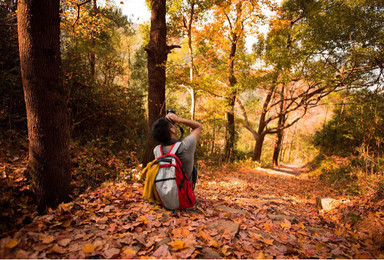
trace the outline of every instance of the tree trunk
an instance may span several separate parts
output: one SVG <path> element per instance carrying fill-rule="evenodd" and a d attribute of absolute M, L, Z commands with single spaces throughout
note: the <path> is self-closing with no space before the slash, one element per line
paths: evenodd
<path fill-rule="evenodd" d="M 92 86 L 95 82 L 95 77 L 96 73 L 95 66 L 96 61 L 95 46 L 95 36 L 92 36 L 91 43 L 91 48 L 89 53 L 90 71 L 90 82 Z"/>
<path fill-rule="evenodd" d="M 187 28 L 188 43 L 188 47 L 190 59 L 190 74 L 191 94 L 191 120 L 195 120 L 195 106 L 196 100 L 195 102 L 196 94 L 194 82 L 194 58 L 193 54 L 192 35 L 192 26 L 195 12 L 194 10 L 195 2 L 193 1 L 189 4 L 191 5 L 190 14 L 189 20 Z"/>
<path fill-rule="evenodd" d="M 262 109 L 259 121 L 259 125 L 257 133 L 256 143 L 255 145 L 253 157 L 252 160 L 260 162 L 261 160 L 262 148 L 265 136 L 267 133 L 265 129 L 267 125 L 266 118 L 268 111 L 269 103 L 271 102 L 273 94 L 275 90 L 276 86 L 273 84 L 271 88 L 269 89 L 265 100 L 264 101 L 263 105 L 263 109 Z"/>
<path fill-rule="evenodd" d="M 45 213 L 49 207 L 54 207 L 69 198 L 71 177 L 70 172 L 69 137 L 69 125 L 65 98 L 66 94 L 62 80 L 60 48 L 60 31 L 59 0 L 18 0 L 18 34 L 21 70 L 27 115 L 29 146 L 29 157 L 28 168 L 37 192 L 38 202 L 38 213 Z"/>
<path fill-rule="evenodd" d="M 96 36 L 94 31 L 92 31 L 91 45 L 90 54 L 89 52 L 90 69 L 91 83 L 92 85 L 95 83 L 96 79 L 96 53 L 95 49 L 96 43 Z M 95 17 L 99 11 L 98 7 L 97 6 L 97 1 L 95 0 L 93 0 L 93 8 L 91 17 Z"/>
<path fill-rule="evenodd" d="M 166 12 L 166 0 L 151 0 L 151 21 L 150 38 L 149 43 L 146 49 L 148 56 L 148 62 L 147 62 L 149 86 L 148 87 L 148 138 L 143 159 L 143 164 L 144 166 L 154 158 L 153 152 L 156 142 L 152 137 L 150 132 L 153 122 L 164 114 L 165 108 L 165 90 L 166 76 L 165 67 L 167 59 L 168 48 L 166 42 L 166 22 L 165 18 Z"/>
<path fill-rule="evenodd" d="M 284 110 L 285 87 L 282 83 L 282 88 L 280 94 L 280 101 L 279 114 L 279 118 L 277 128 L 277 138 L 275 143 L 272 161 L 273 161 L 273 167 L 274 167 L 278 166 L 279 162 L 279 157 L 281 149 L 282 142 L 284 130 L 284 128 L 286 120 L 286 113 Z"/>
<path fill-rule="evenodd" d="M 273 167 L 275 167 L 279 165 L 279 158 L 282 144 L 283 138 L 283 136 L 284 130 L 280 129 L 277 134 L 277 138 L 275 143 L 273 155 Z"/>
<path fill-rule="evenodd" d="M 265 138 L 265 134 L 261 134 L 257 136 L 256 141 L 256 142 L 253 154 L 253 160 L 259 162 L 261 161 L 262 149 L 263 143 Z"/>
<path fill-rule="evenodd" d="M 237 41 L 238 39 L 236 34 L 233 34 L 232 37 L 231 51 L 230 51 L 228 68 L 229 70 L 229 95 L 227 98 L 228 109 L 227 114 L 227 135 L 225 147 L 225 161 L 233 161 L 234 157 L 235 129 L 235 122 L 234 109 L 236 98 L 237 93 L 235 87 L 237 80 L 234 73 L 234 64 L 237 46 Z"/>

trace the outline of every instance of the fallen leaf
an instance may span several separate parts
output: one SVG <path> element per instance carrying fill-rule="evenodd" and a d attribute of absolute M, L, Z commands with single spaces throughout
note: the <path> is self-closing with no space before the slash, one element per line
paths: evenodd
<path fill-rule="evenodd" d="M 59 240 L 58 243 L 60 246 L 64 247 L 68 246 L 68 245 L 71 241 L 71 239 L 61 239 L 63 240 Z"/>
<path fill-rule="evenodd" d="M 314 251 L 310 249 L 309 249 L 305 251 L 306 256 L 310 257 L 314 255 Z"/>
<path fill-rule="evenodd" d="M 298 225 L 298 227 L 302 229 L 306 229 L 306 228 L 303 222 L 300 222 Z"/>
<path fill-rule="evenodd" d="M 148 224 L 148 221 L 146 217 L 144 216 L 140 216 L 139 221 L 145 224 Z"/>
<path fill-rule="evenodd" d="M 41 240 L 43 244 L 49 244 L 56 240 L 56 237 L 52 235 L 40 234 L 40 240 Z"/>
<path fill-rule="evenodd" d="M 106 216 L 101 218 L 96 218 L 96 223 L 99 224 L 106 224 L 108 221 L 108 217 Z"/>
<path fill-rule="evenodd" d="M 263 251 L 261 251 L 256 255 L 255 259 L 266 259 L 265 255 L 264 255 Z"/>
<path fill-rule="evenodd" d="M 16 240 L 12 239 L 7 243 L 6 242 L 5 247 L 6 247 L 11 249 L 15 247 L 20 243 Z"/>
<path fill-rule="evenodd" d="M 290 229 L 291 227 L 291 223 L 286 219 L 285 218 L 283 222 L 281 222 L 281 227 L 284 228 Z"/>
<path fill-rule="evenodd" d="M 176 228 L 171 231 L 173 232 L 171 232 L 174 238 L 180 238 L 182 234 L 182 229 L 180 228 Z"/>
<path fill-rule="evenodd" d="M 253 232 L 248 232 L 250 237 L 253 239 L 258 240 L 262 240 L 262 236 L 260 234 Z"/>
<path fill-rule="evenodd" d="M 160 246 L 153 254 L 153 256 L 159 259 L 170 258 L 171 256 L 171 255 L 168 249 L 168 246 L 164 244 L 165 245 Z"/>
<path fill-rule="evenodd" d="M 228 256 L 232 253 L 230 252 L 229 251 L 230 247 L 228 245 L 224 245 L 222 248 L 222 253 L 226 256 Z"/>
<path fill-rule="evenodd" d="M 118 257 L 120 254 L 120 249 L 116 248 L 112 248 L 107 250 L 104 252 L 104 254 L 107 259 L 118 258 Z"/>
<path fill-rule="evenodd" d="M 247 254 L 243 252 L 235 251 L 234 253 L 237 257 L 237 258 L 241 259 L 242 255 L 243 256 Z"/>
<path fill-rule="evenodd" d="M 54 253 L 63 254 L 65 253 L 65 249 L 56 244 L 49 250 Z"/>
<path fill-rule="evenodd" d="M 72 222 L 72 219 L 69 219 L 65 221 L 60 225 L 65 228 L 66 228 L 70 226 Z"/>
<path fill-rule="evenodd" d="M 222 235 L 222 237 L 228 240 L 230 240 L 232 238 L 231 231 L 230 231 L 227 229 L 225 229 Z"/>
<path fill-rule="evenodd" d="M 210 240 L 211 239 L 210 235 L 207 234 L 207 233 L 200 229 L 198 233 L 197 234 L 198 237 L 202 238 L 203 242 L 206 242 Z"/>
<path fill-rule="evenodd" d="M 216 248 L 220 247 L 219 246 L 218 242 L 212 239 L 210 240 L 209 241 L 208 246 L 212 246 Z"/>
<path fill-rule="evenodd" d="M 93 253 L 95 250 L 95 246 L 93 244 L 90 243 L 86 244 L 83 248 L 83 252 L 86 253 Z"/>
<path fill-rule="evenodd" d="M 121 258 L 124 258 L 131 259 L 135 257 L 136 253 L 136 251 L 130 248 L 126 249 L 123 252 L 123 257 Z"/>
<path fill-rule="evenodd" d="M 190 231 L 188 229 L 184 228 L 183 228 L 182 233 L 183 237 L 186 238 L 187 238 L 190 233 Z"/>
<path fill-rule="evenodd" d="M 187 246 L 183 241 L 179 240 L 174 240 L 176 241 L 173 241 L 167 244 L 170 245 L 171 245 L 172 249 L 172 250 L 176 251 L 181 250 L 187 248 L 188 248 L 188 244 Z"/>
<path fill-rule="evenodd" d="M 273 245 L 274 239 L 271 239 L 265 238 L 264 237 L 263 242 L 269 245 Z"/>
<path fill-rule="evenodd" d="M 264 223 L 264 228 L 266 231 L 270 231 L 271 229 L 271 228 L 268 223 Z"/>

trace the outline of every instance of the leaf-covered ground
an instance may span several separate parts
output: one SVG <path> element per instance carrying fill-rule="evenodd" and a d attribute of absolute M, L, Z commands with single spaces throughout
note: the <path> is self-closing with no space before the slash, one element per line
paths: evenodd
<path fill-rule="evenodd" d="M 199 173 L 199 181 L 196 192 L 199 201 L 197 207 L 188 210 L 171 212 L 146 202 L 141 198 L 143 183 L 139 181 L 131 183 L 121 182 L 104 184 L 96 190 L 82 195 L 70 203 L 62 204 L 55 210 L 46 215 L 35 217 L 29 225 L 0 240 L 1 251 L 0 258 L 211 258 L 383 258 L 383 228 L 384 205 L 383 200 L 347 198 L 316 179 L 312 179 L 303 174 L 268 171 L 242 166 L 223 166 L 216 170 L 202 167 Z M 327 197 L 344 200 L 340 208 L 327 212 L 322 212 L 316 205 L 316 197 L 322 198 Z"/>

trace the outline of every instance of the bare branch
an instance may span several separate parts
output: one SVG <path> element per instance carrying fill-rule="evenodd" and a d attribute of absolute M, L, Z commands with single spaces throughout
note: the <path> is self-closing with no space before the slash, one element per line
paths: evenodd
<path fill-rule="evenodd" d="M 181 46 L 179 45 L 171 45 L 166 47 L 167 49 L 167 53 L 171 53 L 172 50 L 176 48 L 181 48 Z"/>
<path fill-rule="evenodd" d="M 78 4 L 77 5 L 77 17 L 75 21 L 72 26 L 73 27 L 74 27 L 76 23 L 77 23 L 80 18 L 80 10 L 81 6 L 86 4 L 90 2 L 91 2 L 91 0 L 87 0 L 82 3 Z"/>

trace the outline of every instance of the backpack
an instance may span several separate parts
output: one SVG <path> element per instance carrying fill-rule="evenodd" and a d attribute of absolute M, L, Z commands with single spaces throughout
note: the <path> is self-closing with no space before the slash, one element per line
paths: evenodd
<path fill-rule="evenodd" d="M 163 147 L 160 145 L 156 146 L 154 150 L 156 161 L 160 166 L 154 181 L 155 188 L 162 205 L 169 210 L 184 209 L 189 208 L 194 206 L 196 202 L 196 198 L 193 189 L 193 185 L 184 171 L 180 160 L 176 153 L 182 142 L 176 142 L 167 154 L 163 154 Z"/>

